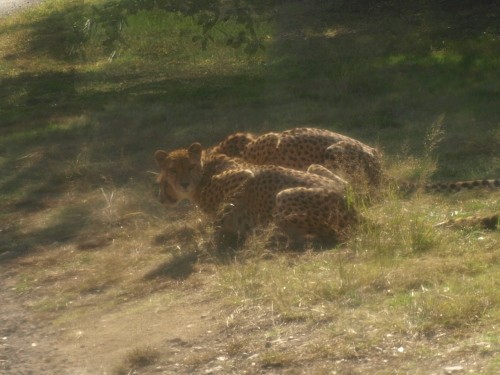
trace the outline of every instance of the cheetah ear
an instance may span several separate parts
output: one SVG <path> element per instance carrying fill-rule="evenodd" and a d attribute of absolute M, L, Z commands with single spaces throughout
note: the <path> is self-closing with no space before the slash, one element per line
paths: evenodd
<path fill-rule="evenodd" d="M 165 151 L 161 150 L 157 150 L 154 155 L 155 160 L 158 166 L 161 167 L 165 162 L 168 156 L 168 153 Z"/>
<path fill-rule="evenodd" d="M 189 146 L 188 151 L 189 158 L 191 162 L 200 163 L 202 154 L 202 147 L 200 143 L 194 143 Z"/>

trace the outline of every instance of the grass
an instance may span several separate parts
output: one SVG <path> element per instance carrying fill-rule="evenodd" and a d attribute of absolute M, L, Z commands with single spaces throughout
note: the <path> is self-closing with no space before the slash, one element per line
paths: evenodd
<path fill-rule="evenodd" d="M 399 196 L 389 187 L 372 206 L 360 208 L 367 219 L 348 243 L 337 248 L 290 254 L 270 251 L 261 237 L 254 236 L 244 250 L 227 259 L 212 252 L 211 229 L 203 215 L 188 205 L 167 211 L 155 201 L 153 150 L 184 147 L 194 140 L 209 146 L 233 131 L 265 132 L 309 123 L 353 136 L 383 149 L 388 173 L 396 179 L 419 181 L 500 177 L 499 45 L 495 17 L 499 6 L 487 4 L 455 4 L 452 11 L 442 3 L 421 1 L 403 6 L 391 1 L 365 7 L 364 1 L 283 4 L 274 19 L 260 22 L 259 32 L 266 37 L 266 50 L 249 59 L 243 52 L 224 47 L 220 38 L 204 52 L 190 41 L 197 31 L 192 20 L 174 15 L 144 12 L 130 18 L 125 34 L 128 45 L 111 60 L 99 43 L 100 35 L 76 49 L 72 25 L 89 13 L 88 3 L 50 0 L 31 11 L 0 19 L 0 266 L 12 280 L 16 295 L 34 312 L 64 327 L 94 319 L 118 309 L 146 311 L 149 299 L 162 298 L 158 305 L 170 308 L 198 293 L 219 304 L 218 325 L 199 339 L 201 349 L 190 348 L 183 358 L 175 357 L 160 341 L 143 346 L 132 345 L 114 372 L 126 373 L 151 364 L 168 369 L 177 362 L 187 369 L 229 371 L 236 365 L 254 372 L 271 371 L 286 373 L 427 373 L 461 362 L 466 370 L 485 374 L 498 372 L 499 275 L 499 232 L 473 228 L 457 230 L 434 227 L 445 219 L 500 212 L 498 193 L 474 191 L 455 194 Z"/>
<path fill-rule="evenodd" d="M 143 368 L 149 366 L 153 364 L 158 360 L 160 353 L 156 349 L 149 347 L 140 347 L 132 350 L 128 352 L 123 360 L 123 364 L 116 366 L 113 370 L 113 375 L 127 375 L 133 372 L 134 370 Z"/>

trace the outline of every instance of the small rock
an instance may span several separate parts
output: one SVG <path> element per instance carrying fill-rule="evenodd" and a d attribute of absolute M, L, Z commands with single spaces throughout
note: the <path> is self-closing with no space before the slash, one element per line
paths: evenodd
<path fill-rule="evenodd" d="M 463 371 L 464 370 L 463 366 L 458 365 L 456 366 L 448 366 L 444 367 L 444 371 L 448 374 L 451 374 Z"/>
<path fill-rule="evenodd" d="M 221 371 L 223 369 L 222 366 L 218 366 L 205 370 L 205 374 L 211 374 Z"/>

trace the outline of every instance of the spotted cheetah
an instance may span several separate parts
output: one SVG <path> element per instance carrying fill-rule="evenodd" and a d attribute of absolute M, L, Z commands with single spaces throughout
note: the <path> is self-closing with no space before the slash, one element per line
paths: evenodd
<path fill-rule="evenodd" d="M 255 140 L 257 136 L 251 133 L 243 132 L 239 132 L 230 135 L 214 146 L 211 147 L 204 150 L 204 154 L 203 157 L 208 157 L 211 155 L 224 154 L 230 157 L 237 157 L 241 158 L 246 147 Z"/>
<path fill-rule="evenodd" d="M 295 170 L 279 166 L 251 164 L 222 154 L 202 157 L 202 146 L 198 143 L 193 143 L 188 149 L 176 150 L 168 153 L 161 150 L 155 151 L 155 159 L 160 169 L 158 180 L 160 187 L 160 201 L 169 206 L 183 199 L 194 201 L 203 211 L 215 219 L 216 238 L 234 237 L 243 240 L 252 229 L 269 225 L 272 221 L 282 233 L 286 235 L 291 242 L 298 243 L 311 239 L 334 243 L 344 240 L 348 230 L 357 220 L 356 210 L 349 204 L 346 194 L 347 182 L 329 171 L 325 171 L 325 175 L 319 175 L 313 171 L 323 170 L 321 166 L 313 166 L 310 172 Z"/>
<path fill-rule="evenodd" d="M 382 168 L 380 152 L 373 148 L 359 141 L 341 134 L 324 129 L 312 128 L 295 128 L 278 133 L 271 132 L 260 136 L 254 139 L 245 146 L 241 154 L 242 159 L 250 163 L 261 165 L 276 165 L 304 171 L 312 164 L 322 165 L 354 185 L 361 182 L 375 188 L 380 186 L 382 178 Z"/>
<path fill-rule="evenodd" d="M 314 240 L 321 243 L 334 244 L 345 240 L 351 228 L 357 221 L 357 214 L 346 198 L 345 187 L 337 184 L 338 180 L 333 180 L 311 173 L 275 166 L 261 166 L 232 194 L 228 196 L 222 208 L 218 213 L 215 220 L 215 226 L 219 238 L 229 239 L 230 242 L 243 241 L 253 228 L 263 227 L 273 223 L 282 234 L 286 236 L 290 244 L 302 244 L 307 240 Z"/>
<path fill-rule="evenodd" d="M 406 193 L 410 193 L 420 189 L 428 193 L 448 192 L 453 193 L 465 190 L 482 189 L 490 189 L 488 190 L 500 189 L 500 179 L 478 179 L 476 180 L 465 180 L 446 182 L 435 182 L 423 184 L 409 183 L 401 183 L 397 186 L 399 190 Z"/>
<path fill-rule="evenodd" d="M 187 149 L 180 149 L 169 152 L 157 150 L 154 156 L 160 172 L 157 178 L 159 185 L 159 201 L 166 206 L 172 206 L 183 200 L 196 202 L 202 210 L 211 215 L 215 215 L 219 206 L 229 194 L 233 192 L 248 176 L 251 172 L 243 161 L 229 157 L 224 154 L 216 154 L 204 157 L 204 153 L 199 143 L 194 143 Z"/>
<path fill-rule="evenodd" d="M 367 184 L 372 192 L 379 188 L 382 171 L 379 153 L 374 149 L 352 138 L 323 129 L 311 128 L 295 128 L 278 133 L 267 133 L 260 136 L 242 132 L 231 134 L 217 144 L 201 151 L 202 162 L 218 155 L 241 158 L 240 163 L 244 162 L 248 165 L 274 165 L 298 170 L 307 171 L 312 165 L 315 172 L 330 178 L 341 178 L 351 183 L 357 192 L 364 191 Z M 161 197 L 164 204 L 175 204 L 179 198 L 183 199 L 186 192 L 179 186 L 165 184 L 161 189 Z M 176 183 L 182 185 L 189 176 L 189 168 L 187 164 L 185 170 Z M 171 153 L 172 158 L 179 152 L 184 154 L 188 150 L 178 150 Z M 165 157 L 167 153 L 163 151 L 158 151 L 160 158 Z M 167 175 L 165 181 L 169 180 Z M 320 168 L 314 166 L 324 166 Z"/>
<path fill-rule="evenodd" d="M 454 219 L 450 219 L 442 222 L 435 225 L 436 227 L 455 228 L 461 228 L 478 227 L 482 229 L 495 229 L 499 227 L 500 221 L 500 213 L 484 215 L 477 215 Z"/>
<path fill-rule="evenodd" d="M 382 176 L 381 158 L 379 151 L 352 138 L 325 129 L 311 128 L 295 128 L 278 133 L 272 132 L 257 136 L 251 133 L 239 133 L 231 134 L 219 143 L 203 151 L 202 158 L 208 157 L 219 154 L 240 158 L 248 163 L 259 165 L 275 165 L 305 171 L 312 165 L 321 165 L 352 184 L 355 190 L 359 192 L 368 190 L 372 192 L 380 187 Z"/>
<path fill-rule="evenodd" d="M 321 165 L 350 182 L 356 192 L 368 191 L 372 193 L 376 192 L 387 179 L 383 174 L 380 152 L 375 149 L 347 136 L 324 129 L 312 128 L 295 128 L 278 133 L 272 132 L 257 136 L 250 133 L 234 133 L 215 146 L 207 150 L 211 155 L 219 153 L 240 157 L 246 162 L 261 165 L 276 165 L 301 170 L 307 170 L 313 164 Z M 445 192 L 455 192 L 474 189 L 500 189 L 500 179 L 484 179 L 480 180 L 441 182 L 436 182 L 421 184 L 405 182 L 395 182 L 399 191 L 407 194 L 419 190 L 430 193 Z"/>

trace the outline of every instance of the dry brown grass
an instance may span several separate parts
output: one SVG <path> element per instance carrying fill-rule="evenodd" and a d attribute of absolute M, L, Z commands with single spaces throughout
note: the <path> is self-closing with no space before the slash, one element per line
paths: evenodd
<path fill-rule="evenodd" d="M 128 375 L 133 373 L 142 368 L 155 364 L 158 360 L 160 356 L 160 352 L 152 347 L 139 347 L 141 348 L 136 348 L 128 352 L 124 358 L 123 363 L 114 368 L 112 372 L 114 375 Z"/>
<path fill-rule="evenodd" d="M 42 43 L 68 22 L 60 12 L 68 2 L 48 0 L 41 11 L 0 21 L 0 89 L 2 128 L 0 140 L 0 261 L 3 304 L 15 305 L 13 320 L 32 322 L 23 326 L 22 345 L 36 333 L 64 354 L 61 360 L 51 354 L 52 364 L 69 371 L 89 358 L 99 361 L 99 370 L 87 364 L 91 374 L 118 363 L 119 371 L 156 371 L 240 373 L 332 374 L 442 373 L 448 366 L 461 366 L 464 371 L 488 375 L 499 372 L 500 231 L 477 228 L 454 229 L 434 227 L 442 221 L 479 213 L 500 213 L 499 192 L 473 191 L 439 195 L 417 194 L 403 197 L 390 187 L 360 211 L 366 219 L 348 242 L 338 247 L 289 253 L 269 245 L 269 233 L 252 236 L 240 252 L 219 252 L 213 245 L 210 221 L 189 204 L 167 211 L 155 198 L 153 150 L 182 147 L 195 140 L 211 145 L 230 132 L 278 130 L 304 124 L 314 124 L 351 135 L 383 148 L 390 177 L 413 181 L 467 179 L 498 174 L 498 107 L 495 95 L 498 41 L 487 29 L 479 38 L 452 34 L 464 29 L 453 20 L 464 20 L 462 13 L 438 12 L 440 22 L 433 22 L 431 9 L 370 15 L 340 7 L 339 12 L 312 7 L 304 14 L 296 3 L 285 5 L 283 16 L 269 30 L 270 49 L 253 61 L 221 48 L 204 52 L 187 46 L 170 33 L 164 42 L 151 33 L 144 39 L 132 40 L 130 49 L 113 63 L 99 60 L 97 51 L 86 60 L 73 61 L 60 57 L 57 45 Z M 160 51 L 170 44 L 183 51 L 152 58 L 136 53 L 151 48 Z M 142 35 L 149 15 L 143 14 L 134 21 L 130 34 Z M 34 351 L 24 358 L 31 371 L 46 359 Z M 430 51 L 428 46 L 447 41 L 443 51 Z M 482 17 L 468 32 L 481 28 L 488 18 Z M 12 346 L 17 331 L 4 333 Z M 160 31 L 173 20 L 159 18 Z M 401 14 L 420 22 L 402 22 Z"/>

